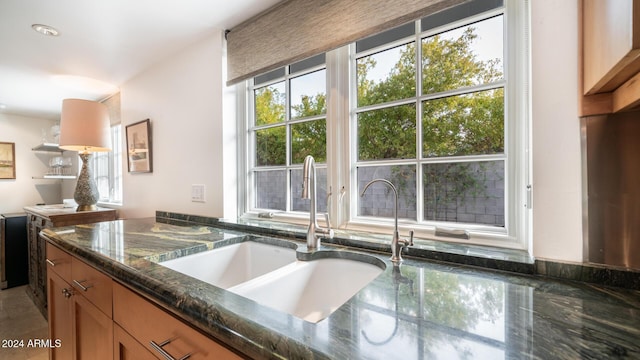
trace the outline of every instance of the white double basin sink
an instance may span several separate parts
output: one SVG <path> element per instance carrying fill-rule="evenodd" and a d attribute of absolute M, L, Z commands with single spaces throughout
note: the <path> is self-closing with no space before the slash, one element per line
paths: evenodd
<path fill-rule="evenodd" d="M 200 253 L 159 263 L 171 269 L 250 299 L 258 303 L 290 314 L 309 322 L 317 322 L 327 317 L 383 272 L 384 264 L 380 261 L 379 266 L 369 263 L 350 259 L 329 257 L 307 261 L 296 260 L 296 250 L 284 247 L 249 240 Z"/>

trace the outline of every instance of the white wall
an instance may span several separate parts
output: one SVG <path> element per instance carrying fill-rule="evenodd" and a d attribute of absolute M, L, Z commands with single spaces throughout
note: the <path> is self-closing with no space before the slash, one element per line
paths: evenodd
<path fill-rule="evenodd" d="M 583 258 L 582 253 L 582 212 L 580 134 L 578 111 L 578 0 L 532 0 L 532 88 L 533 166 L 533 255 L 537 258 L 582 262 Z"/>
<path fill-rule="evenodd" d="M 42 142 L 42 129 L 49 131 L 56 121 L 44 119 L 26 117 L 4 113 L 0 113 L 0 142 L 15 142 L 16 170 L 16 179 L 0 179 L 0 213 L 22 212 L 24 206 L 45 203 L 49 204 L 62 202 L 60 180 L 44 180 L 32 179 L 32 177 L 44 175 L 47 170 L 49 159 L 52 154 L 32 151 L 32 148 Z"/>
<path fill-rule="evenodd" d="M 155 210 L 161 210 L 217 217 L 225 216 L 223 200 L 225 192 L 223 180 L 224 161 L 228 155 L 223 147 L 223 134 L 229 131 L 228 126 L 235 130 L 235 119 L 225 125 L 222 118 L 223 80 L 222 69 L 223 33 L 218 31 L 211 34 L 205 39 L 189 46 L 173 56 L 163 60 L 121 86 L 121 110 L 123 126 L 149 118 L 151 123 L 153 158 L 153 172 L 145 174 L 128 174 L 125 159 L 123 186 L 124 202 L 119 214 L 122 218 L 134 218 L 155 216 Z M 204 184 L 206 188 L 206 203 L 191 202 L 191 184 Z"/>

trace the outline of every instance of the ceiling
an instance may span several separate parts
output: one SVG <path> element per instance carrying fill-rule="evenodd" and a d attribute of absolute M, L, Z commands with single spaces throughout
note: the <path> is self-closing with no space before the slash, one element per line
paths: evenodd
<path fill-rule="evenodd" d="M 59 0 L 53 1 L 31 0 L 0 0 L 0 111 L 29 117 L 58 119 L 63 98 L 74 98 L 100 100 L 118 91 L 118 87 L 151 65 L 189 45 L 208 36 L 217 36 L 222 29 L 228 29 L 272 6 L 281 0 L 183 0 L 179 1 L 159 0 L 102 0 Z M 45 24 L 57 29 L 61 35 L 54 37 L 41 35 L 32 29 L 32 24 Z M 98 83 L 65 81 L 69 76 L 87 78 Z"/>

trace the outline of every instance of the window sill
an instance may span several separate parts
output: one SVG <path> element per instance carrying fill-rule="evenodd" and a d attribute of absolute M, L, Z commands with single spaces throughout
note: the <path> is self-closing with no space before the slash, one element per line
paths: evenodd
<path fill-rule="evenodd" d="M 404 253 L 407 258 L 412 258 L 442 261 L 505 271 L 528 274 L 534 274 L 534 259 L 524 250 L 502 248 L 482 245 L 464 244 L 449 241 L 431 240 L 418 237 L 414 240 L 415 245 L 407 248 Z M 189 223 L 218 227 L 270 236 L 277 236 L 291 238 L 301 241 L 305 241 L 308 219 L 299 218 L 305 222 L 293 224 L 275 220 L 276 216 L 271 219 L 258 218 L 257 215 L 244 217 L 237 219 L 213 219 L 202 217 L 192 217 L 171 213 L 157 212 L 156 219 L 161 222 L 176 223 L 184 224 Z M 322 238 L 322 243 L 343 246 L 390 254 L 390 243 L 391 233 L 374 233 L 352 229 L 334 229 L 336 235 L 331 239 Z"/>

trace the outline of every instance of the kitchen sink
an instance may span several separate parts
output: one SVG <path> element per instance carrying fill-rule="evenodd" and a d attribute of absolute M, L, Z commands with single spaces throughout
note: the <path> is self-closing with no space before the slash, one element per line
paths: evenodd
<path fill-rule="evenodd" d="M 224 289 L 271 308 L 288 313 L 309 322 L 317 322 L 327 317 L 383 272 L 385 265 L 382 260 L 366 255 L 353 253 L 326 251 L 318 252 L 320 258 L 310 258 L 306 261 L 296 260 L 296 249 L 257 241 L 250 240 L 158 263 L 176 271 Z"/>
<path fill-rule="evenodd" d="M 158 264 L 184 274 L 219 287 L 226 289 L 260 276 L 296 261 L 296 249 L 289 248 L 253 241 L 242 242 L 207 251 L 162 262 Z"/>
<path fill-rule="evenodd" d="M 378 265 L 344 258 L 323 258 L 309 261 L 298 261 L 244 283 L 228 289 L 232 292 L 255 301 L 260 304 L 288 313 L 309 322 L 317 322 L 327 317 L 383 272 L 385 266 L 383 262 L 379 261 Z"/>

